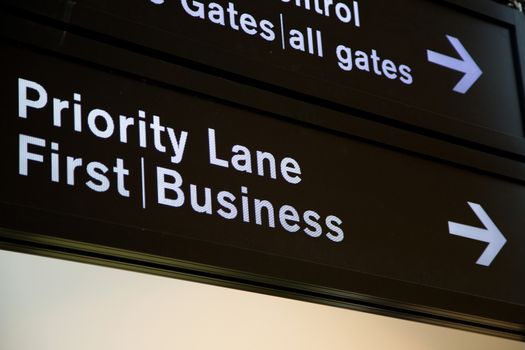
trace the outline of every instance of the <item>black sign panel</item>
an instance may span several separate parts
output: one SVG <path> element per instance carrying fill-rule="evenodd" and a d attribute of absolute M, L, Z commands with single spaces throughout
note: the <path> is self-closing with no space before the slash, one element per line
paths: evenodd
<path fill-rule="evenodd" d="M 442 290 L 480 300 L 491 300 L 502 305 L 504 316 L 485 308 L 478 315 L 522 325 L 525 302 L 524 226 L 525 189 L 522 185 L 359 141 L 349 137 L 290 122 L 230 104 L 148 84 L 4 45 L 1 61 L 3 81 L 1 131 L 0 143 L 3 162 L 0 185 L 1 204 L 16 215 L 2 215 L 0 227 L 25 231 L 35 231 L 54 236 L 179 259 L 185 251 L 198 251 L 202 245 L 213 244 L 218 260 L 236 260 L 238 268 L 250 273 L 256 270 L 278 278 L 303 276 L 299 281 L 353 292 L 364 287 L 351 277 L 356 273 L 382 280 L 377 296 L 396 292 L 389 288 L 397 281 L 429 290 Z M 38 211 L 46 215 L 20 219 L 24 214 Z M 196 256 L 194 262 L 207 262 L 207 256 Z M 323 276 L 313 265 L 332 273 Z M 84 224 L 65 227 L 67 220 Z M 181 239 L 187 240 L 184 247 L 177 246 Z M 453 299 L 440 302 L 447 304 L 455 304 Z M 220 257 L 227 250 L 233 255 Z"/>
<path fill-rule="evenodd" d="M 291 90 L 350 107 L 457 135 L 459 124 L 476 126 L 514 137 L 523 137 L 522 85 L 519 61 L 516 61 L 515 38 L 512 26 L 474 13 L 442 1 L 418 0 L 356 0 L 258 1 L 132 0 L 111 1 L 91 0 L 71 3 L 47 0 L 15 4 L 50 14 L 61 20 L 119 38 L 140 47 L 146 47 L 242 76 L 272 84 L 283 91 Z M 462 135 L 473 139 L 472 131 Z M 496 8 L 501 12 L 508 15 L 504 8 Z M 495 140 L 485 139 L 488 144 Z"/>

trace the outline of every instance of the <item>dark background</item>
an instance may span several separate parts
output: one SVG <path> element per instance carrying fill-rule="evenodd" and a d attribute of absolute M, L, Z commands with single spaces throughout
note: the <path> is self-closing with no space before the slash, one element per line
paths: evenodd
<path fill-rule="evenodd" d="M 514 152 L 521 149 L 519 101 L 520 81 L 512 42 L 515 34 L 507 21 L 499 21 L 453 6 L 421 1 L 422 10 L 451 11 L 474 26 L 483 25 L 488 35 L 500 37 L 506 64 L 488 65 L 502 73 L 481 76 L 505 87 L 491 93 L 481 79 L 473 88 L 474 102 L 464 114 L 452 88 L 461 76 L 427 63 L 417 84 L 437 72 L 440 79 L 429 85 L 437 94 L 425 97 L 426 88 L 412 86 L 420 98 L 403 93 L 402 83 L 380 79 L 346 80 L 345 72 L 307 55 L 278 55 L 280 43 L 265 44 L 237 32 L 211 30 L 202 22 L 195 33 L 173 33 L 169 28 L 179 23 L 171 17 L 138 24 L 133 18 L 150 19 L 170 9 L 143 2 L 117 9 L 118 2 L 24 1 L 13 6 L 31 9 L 27 12 L 10 9 L 2 14 L 3 70 L 2 100 L 6 107 L 2 123 L 2 154 L 6 163 L 2 170 L 1 224 L 3 238 L 8 230 L 16 230 L 29 240 L 33 233 L 55 238 L 56 249 L 61 238 L 100 246 L 89 251 L 100 252 L 100 247 L 111 247 L 168 258 L 179 267 L 189 262 L 203 264 L 225 279 L 231 270 L 244 276 L 246 284 L 262 277 L 271 278 L 273 287 L 296 282 L 303 293 L 313 288 L 332 301 L 341 295 L 353 301 L 371 300 L 385 310 L 392 306 L 407 313 L 423 309 L 434 321 L 443 315 L 464 325 L 474 324 L 522 334 L 524 319 L 522 226 L 524 163 Z M 16 79 L 21 75 L 45 84 L 51 97 L 72 99 L 72 92 L 82 92 L 84 108 L 105 107 L 112 115 L 136 113 L 137 107 L 160 115 L 163 121 L 178 130 L 191 131 L 184 163 L 177 167 L 186 182 L 238 193 L 241 184 L 249 187 L 251 196 L 269 200 L 276 206 L 289 203 L 301 211 L 313 208 L 323 216 L 333 214 L 343 218 L 346 239 L 340 244 L 284 231 L 193 213 L 187 204 L 179 209 L 156 206 L 152 164 L 170 165 L 166 157 L 139 149 L 134 143 L 124 145 L 73 132 L 70 125 L 59 129 L 51 127 L 50 110 L 35 111 L 31 120 L 17 118 Z M 114 187 L 109 193 L 94 193 L 80 183 L 75 187 L 50 183 L 47 167 L 27 178 L 18 176 L 17 141 L 19 131 L 61 143 L 61 154 L 78 156 L 112 165 L 116 156 L 124 158 L 130 170 L 131 199 L 119 198 Z M 299 160 L 304 180 L 298 186 L 210 166 L 206 160 L 206 128 L 216 127 L 221 154 L 234 142 Z M 487 244 L 449 235 L 446 221 L 481 226 L 466 201 L 479 202 L 509 240 L 489 269 L 474 264 Z M 432 46 L 420 48 L 417 40 L 385 40 L 385 55 L 399 63 L 423 62 L 426 48 L 453 55 L 442 31 L 424 24 L 416 31 L 435 30 Z M 348 27 L 357 44 L 370 49 L 376 43 L 357 34 L 366 30 L 380 38 L 410 26 L 394 20 L 387 29 L 388 18 L 371 28 L 362 3 L 362 28 Z M 141 210 L 138 171 L 140 156 L 146 157 L 148 172 L 148 210 Z M 296 23 L 310 23 L 313 15 L 292 7 Z M 501 62 L 480 44 L 480 60 Z M 316 17 L 320 26 L 334 26 L 334 21 Z M 416 46 L 420 58 L 400 49 Z M 389 1 L 392 11 L 418 11 L 415 5 L 396 10 Z M 489 115 L 496 108 L 510 108 L 505 114 Z M 465 37 L 477 33 L 463 28 Z M 274 13 L 272 7 L 254 10 Z M 383 117 L 404 122 L 390 124 Z M 505 102 L 492 98 L 503 95 Z M 475 142 L 462 143 L 457 137 Z M 180 22 L 193 20 L 185 15 Z"/>
<path fill-rule="evenodd" d="M 14 6 L 26 8 L 113 37 L 245 77 L 346 106 L 427 128 L 451 131 L 459 125 L 487 129 L 521 139 L 523 135 L 523 111 L 520 105 L 522 83 L 519 64 L 516 60 L 516 51 L 513 27 L 502 21 L 475 13 L 443 1 L 425 0 L 390 0 L 359 1 L 361 27 L 342 23 L 334 17 L 326 17 L 281 1 L 266 1 L 263 6 L 256 2 L 243 0 L 234 2 L 239 13 L 248 12 L 258 19 L 267 19 L 275 24 L 276 39 L 272 42 L 199 19 L 185 13 L 179 1 L 167 1 L 162 5 L 155 5 L 148 0 L 118 1 L 92 0 L 77 2 L 48 0 L 16 2 Z M 355 70 L 344 72 L 337 65 L 335 48 L 340 44 L 368 52 L 375 48 L 380 56 L 411 67 L 415 83 L 409 86 L 397 81 Z M 451 91 L 464 74 L 427 62 L 427 48 L 454 57 L 459 57 L 446 38 L 447 34 L 458 38 L 483 71 L 483 75 L 465 95 Z M 304 31 L 307 26 L 321 30 L 323 34 L 325 57 L 321 58 L 290 49 L 282 50 L 279 16 L 282 12 L 286 29 L 296 28 Z M 229 2 L 219 1 L 225 8 Z M 468 133 L 463 137 L 472 138 Z"/>

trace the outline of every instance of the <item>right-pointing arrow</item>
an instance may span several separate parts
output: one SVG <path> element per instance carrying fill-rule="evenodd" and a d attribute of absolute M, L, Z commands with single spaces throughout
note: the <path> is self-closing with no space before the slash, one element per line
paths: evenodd
<path fill-rule="evenodd" d="M 492 262 L 505 244 L 507 240 L 493 222 L 484 210 L 479 204 L 468 202 L 469 205 L 474 212 L 485 227 L 486 228 L 479 228 L 448 221 L 449 230 L 450 234 L 485 242 L 489 244 L 478 260 L 477 264 L 485 266 L 490 266 Z"/>
<path fill-rule="evenodd" d="M 454 88 L 453 91 L 463 94 L 465 94 L 479 78 L 482 74 L 482 71 L 458 39 L 447 34 L 447 38 L 461 58 L 459 59 L 429 50 L 427 50 L 427 57 L 428 61 L 445 67 L 457 71 L 464 73 L 463 77 Z"/>

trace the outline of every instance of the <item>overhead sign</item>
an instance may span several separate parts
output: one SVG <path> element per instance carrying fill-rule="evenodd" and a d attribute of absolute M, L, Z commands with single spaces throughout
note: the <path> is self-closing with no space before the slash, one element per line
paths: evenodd
<path fill-rule="evenodd" d="M 252 79 L 250 83 L 265 83 L 264 87 L 282 92 L 298 92 L 324 101 L 456 135 L 467 125 L 514 137 L 523 138 L 523 78 L 516 50 L 517 45 L 512 26 L 486 18 L 445 1 L 431 0 L 281 0 L 259 1 L 135 0 L 65 2 L 56 0 L 12 1 L 14 6 L 47 14 L 63 21 L 121 39 L 120 45 L 131 45 L 135 49 L 155 49 L 148 54 L 169 55 L 162 58 L 200 69 L 207 69 L 214 73 Z M 466 132 L 463 137 L 472 138 L 474 133 Z"/>
<path fill-rule="evenodd" d="M 180 259 L 179 239 L 188 240 L 183 250 L 198 252 L 202 244 L 214 244 L 213 254 L 230 253 L 218 260 L 233 260 L 246 272 L 260 271 L 279 278 L 284 271 L 306 282 L 352 292 L 362 287 L 357 279 L 347 277 L 357 273 L 382 280 L 378 293 L 389 292 L 393 281 L 485 300 L 494 300 L 511 308 L 507 321 L 521 323 L 525 301 L 525 266 L 523 262 L 525 189 L 522 185 L 298 124 L 265 114 L 114 75 L 3 44 L 1 62 L 4 92 L 0 97 L 2 108 L 0 147 L 3 161 L 0 185 L 0 203 L 16 214 L 0 215 L 0 228 L 41 233 L 51 236 Z M 25 220 L 19 219 L 23 212 L 41 212 L 46 215 Z M 311 266 L 323 267 L 333 272 L 321 276 Z M 194 262 L 206 262 L 207 256 L 196 254 Z M 75 227 L 64 227 L 65 219 L 78 223 Z"/>

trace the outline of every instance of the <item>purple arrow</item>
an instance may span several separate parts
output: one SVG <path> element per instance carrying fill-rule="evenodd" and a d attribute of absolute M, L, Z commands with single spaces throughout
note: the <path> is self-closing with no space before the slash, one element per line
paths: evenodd
<path fill-rule="evenodd" d="M 465 94 L 479 78 L 482 74 L 482 71 L 458 39 L 447 34 L 447 38 L 461 58 L 461 59 L 456 58 L 429 50 L 427 50 L 427 57 L 428 61 L 456 71 L 464 73 L 463 77 L 454 88 L 453 91 L 463 94 Z"/>
<path fill-rule="evenodd" d="M 483 253 L 477 261 L 477 265 L 490 266 L 492 262 L 506 243 L 508 241 L 490 218 L 483 208 L 479 204 L 468 202 L 469 205 L 483 225 L 485 227 L 481 228 L 448 221 L 450 234 L 488 243 L 488 245 Z"/>

